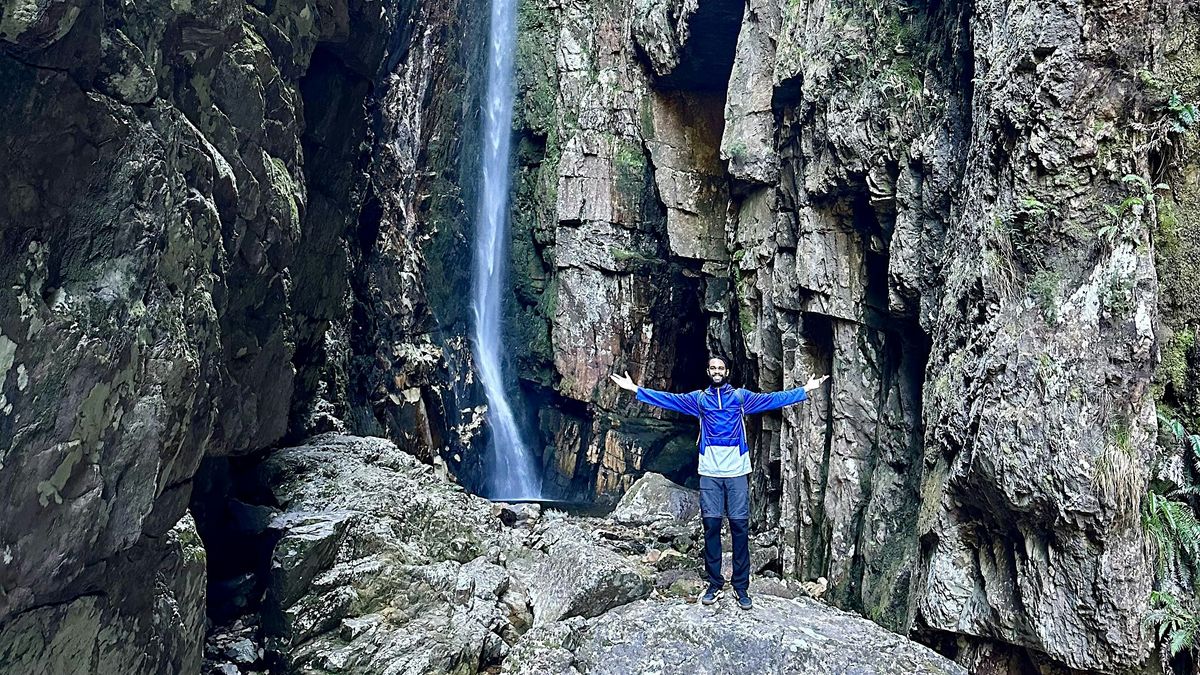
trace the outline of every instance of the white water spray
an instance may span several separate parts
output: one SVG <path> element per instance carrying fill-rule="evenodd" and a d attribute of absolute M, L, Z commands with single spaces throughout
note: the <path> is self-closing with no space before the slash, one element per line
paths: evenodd
<path fill-rule="evenodd" d="M 487 466 L 489 497 L 495 499 L 534 499 L 540 497 L 540 479 L 529 449 L 522 438 L 512 407 L 507 397 L 501 362 L 502 294 L 505 288 L 508 235 L 508 198 L 510 183 L 510 144 L 514 94 L 513 77 L 516 36 L 516 0 L 492 0 L 488 58 L 487 92 L 483 104 L 484 126 L 483 130 L 482 187 L 476 231 L 475 269 L 473 305 L 475 316 L 475 359 L 488 401 L 488 420 L 491 433 Z"/>

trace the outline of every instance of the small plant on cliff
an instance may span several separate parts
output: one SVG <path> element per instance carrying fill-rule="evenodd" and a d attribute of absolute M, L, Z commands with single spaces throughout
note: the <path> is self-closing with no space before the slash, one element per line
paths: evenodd
<path fill-rule="evenodd" d="M 1185 450 L 1185 455 L 1190 461 L 1192 468 L 1200 473 L 1200 434 L 1193 434 L 1188 432 L 1180 421 L 1159 413 L 1158 418 L 1160 422 L 1171 434 L 1175 442 L 1182 444 Z"/>
<path fill-rule="evenodd" d="M 1157 550 L 1158 573 L 1161 579 L 1169 575 L 1182 577 L 1185 571 L 1189 571 L 1194 585 L 1197 581 L 1200 559 L 1200 523 L 1186 498 L 1196 489 L 1190 487 L 1177 489 L 1153 488 L 1147 493 L 1143 506 L 1143 527 Z"/>
<path fill-rule="evenodd" d="M 1018 214 L 1040 218 L 1049 215 L 1057 216 L 1058 212 L 1056 208 L 1032 196 L 1024 196 L 1018 200 L 1018 206 L 1017 210 Z"/>
<path fill-rule="evenodd" d="M 1048 324 L 1054 324 L 1058 321 L 1059 315 L 1058 295 L 1062 280 L 1061 276 L 1058 272 L 1043 270 L 1035 274 L 1029 284 L 1029 292 L 1041 311 L 1043 317 Z"/>
<path fill-rule="evenodd" d="M 1200 121 L 1200 111 L 1195 104 L 1187 102 L 1174 85 L 1162 79 L 1157 74 L 1144 69 L 1138 72 L 1139 78 L 1146 89 L 1151 106 L 1162 113 L 1169 126 L 1170 131 L 1176 134 L 1182 134 L 1188 131 Z"/>
<path fill-rule="evenodd" d="M 1171 122 L 1173 130 L 1177 133 L 1184 133 L 1194 126 L 1200 119 L 1200 112 L 1194 104 L 1184 102 L 1179 93 L 1173 91 L 1168 99 L 1166 107 L 1171 115 Z"/>
<path fill-rule="evenodd" d="M 732 143 L 728 149 L 728 158 L 733 162 L 739 164 L 744 164 L 748 157 L 749 151 L 744 141 L 739 140 Z"/>
<path fill-rule="evenodd" d="M 1136 280 L 1131 276 L 1114 270 L 1107 278 L 1100 290 L 1099 297 L 1101 306 L 1108 315 L 1114 319 L 1130 315 L 1135 306 L 1134 295 Z"/>
<path fill-rule="evenodd" d="M 1157 548 L 1159 578 L 1169 574 L 1181 576 L 1185 568 L 1191 571 L 1192 586 L 1200 586 L 1200 522 L 1191 503 L 1200 493 L 1193 476 L 1200 473 L 1200 435 L 1189 433 L 1179 421 L 1159 413 L 1160 429 L 1166 429 L 1168 441 L 1182 447 L 1184 465 L 1181 477 L 1182 485 L 1176 486 L 1167 481 L 1154 481 L 1143 503 L 1143 527 Z M 1160 434 L 1160 446 L 1164 443 Z"/>
<path fill-rule="evenodd" d="M 1027 269 L 1041 269 L 1044 263 L 1042 253 L 1045 248 L 1054 244 L 1055 225 L 1061 216 L 1058 208 L 1029 194 L 1016 199 L 1011 223 L 1005 228 L 1017 259 L 1025 265 Z"/>
<path fill-rule="evenodd" d="M 1183 650 L 1193 648 L 1196 644 L 1197 635 L 1200 631 L 1200 619 L 1192 607 L 1187 606 L 1168 592 L 1153 591 L 1150 596 L 1151 611 L 1143 619 L 1143 625 L 1157 628 L 1157 635 L 1160 642 L 1167 642 L 1172 657 Z"/>
<path fill-rule="evenodd" d="M 1147 205 L 1156 205 L 1158 199 L 1157 192 L 1170 189 L 1168 185 L 1161 183 L 1152 186 L 1148 180 L 1135 174 L 1130 174 L 1122 177 L 1122 182 L 1129 186 L 1131 193 L 1118 203 L 1105 205 L 1105 210 L 1111 220 L 1096 231 L 1097 237 L 1111 248 L 1121 241 L 1134 239 L 1134 232 L 1128 224 L 1129 219 L 1135 222 L 1141 221 Z"/>

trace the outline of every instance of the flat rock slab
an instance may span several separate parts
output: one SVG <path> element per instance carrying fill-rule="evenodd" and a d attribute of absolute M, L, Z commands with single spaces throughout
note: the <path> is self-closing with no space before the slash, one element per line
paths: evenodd
<path fill-rule="evenodd" d="M 576 619 L 531 630 L 516 644 L 505 661 L 502 672 L 512 675 L 585 672 L 590 675 L 634 673 L 793 673 L 841 675 L 852 673 L 967 675 L 964 669 L 929 649 L 855 615 L 843 612 L 810 600 L 758 596 L 754 610 L 742 611 L 728 598 L 711 607 L 678 600 L 666 603 L 646 600 L 617 608 L 589 621 Z"/>

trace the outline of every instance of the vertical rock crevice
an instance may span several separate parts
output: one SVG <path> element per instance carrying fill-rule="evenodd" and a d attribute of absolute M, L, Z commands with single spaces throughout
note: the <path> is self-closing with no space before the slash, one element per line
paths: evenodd
<path fill-rule="evenodd" d="M 673 417 L 644 417 L 607 382 L 607 373 L 626 368 L 647 387 L 702 387 L 705 347 L 729 347 L 732 339 L 705 339 L 712 325 L 722 323 L 729 306 L 723 219 L 726 188 L 717 148 L 721 135 L 724 82 L 691 74 L 678 79 L 672 91 L 654 89 L 652 80 L 669 72 L 647 73 L 633 56 L 635 41 L 644 38 L 648 11 L 679 48 L 681 35 L 731 63 L 735 30 L 709 15 L 710 10 L 741 13 L 740 3 L 710 3 L 695 22 L 685 16 L 678 25 L 666 4 L 641 7 L 631 15 L 621 3 L 570 3 L 550 8 L 523 5 L 520 22 L 518 131 L 520 139 L 515 189 L 516 350 L 521 375 L 537 402 L 546 479 L 566 496 L 612 500 L 641 472 L 652 468 L 684 480 L 694 468 L 694 431 Z"/>

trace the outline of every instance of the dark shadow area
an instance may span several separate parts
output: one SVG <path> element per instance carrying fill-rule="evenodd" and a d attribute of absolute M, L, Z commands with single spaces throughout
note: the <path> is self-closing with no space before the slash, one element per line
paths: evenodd
<path fill-rule="evenodd" d="M 824 508 L 824 493 L 827 487 L 830 454 L 832 449 L 833 425 L 832 406 L 826 401 L 823 406 L 824 426 L 820 484 L 820 494 L 814 496 L 812 502 L 816 507 L 811 515 L 812 535 L 809 539 L 809 550 L 800 553 L 795 559 L 805 561 L 805 569 L 791 571 L 801 579 L 818 578 L 828 570 L 831 532 L 826 523 L 826 516 Z M 833 319 L 826 315 L 815 313 L 805 313 L 802 317 L 802 335 L 813 359 L 817 363 L 821 373 L 832 374 L 834 350 Z M 831 391 L 828 384 L 822 392 Z M 798 512 L 799 503 L 793 505 Z M 799 500 L 798 492 L 794 497 Z"/>
<path fill-rule="evenodd" d="M 263 596 L 272 553 L 279 535 L 268 528 L 272 519 L 279 511 L 265 487 L 256 479 L 254 469 L 261 460 L 261 456 L 232 458 L 219 457 L 204 459 L 194 479 L 190 508 L 207 555 L 207 613 L 213 626 L 224 624 L 240 616 L 258 613 Z"/>
<path fill-rule="evenodd" d="M 364 206 L 364 171 L 371 157 L 364 149 L 368 134 L 365 106 L 374 89 L 371 82 L 344 62 L 335 47 L 319 43 L 298 86 L 304 103 L 305 124 L 302 143 L 307 204 L 292 277 L 294 284 L 290 303 L 294 309 L 296 387 L 290 414 L 288 440 L 296 441 L 310 434 L 334 429 L 333 417 L 345 417 L 344 374 L 336 372 L 344 366 L 337 351 L 348 347 L 328 338 L 331 326 L 345 318 L 345 297 L 350 289 L 351 265 L 345 241 L 362 236 L 374 221 L 377 235 L 378 213 L 371 210 L 372 200 Z"/>
<path fill-rule="evenodd" d="M 745 0 L 700 0 L 698 8 L 688 20 L 686 28 L 687 40 L 680 53 L 680 63 L 670 74 L 656 79 L 660 88 L 694 91 L 726 91 L 735 56 L 737 42 L 745 9 Z"/>

